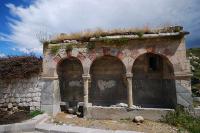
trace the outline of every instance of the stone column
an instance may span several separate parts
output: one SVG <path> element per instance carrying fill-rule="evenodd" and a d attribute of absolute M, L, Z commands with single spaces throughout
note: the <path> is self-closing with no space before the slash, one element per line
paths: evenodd
<path fill-rule="evenodd" d="M 82 77 L 83 77 L 84 85 L 84 105 L 87 109 L 88 103 L 88 91 L 89 85 L 88 84 L 90 77 L 90 75 L 88 74 L 83 74 Z"/>
<path fill-rule="evenodd" d="M 46 112 L 47 113 L 51 115 L 56 115 L 59 111 L 60 113 L 60 93 L 59 82 L 58 77 L 42 77 L 42 81 L 41 82 L 42 86 L 40 87 L 42 87 L 41 92 L 41 110 Z"/>
<path fill-rule="evenodd" d="M 53 90 L 53 115 L 55 115 L 59 112 L 61 112 L 60 104 L 61 100 L 60 94 L 59 81 L 58 79 L 54 79 L 53 84 L 54 89 Z"/>
<path fill-rule="evenodd" d="M 133 77 L 132 73 L 128 73 L 126 74 L 127 82 L 128 96 L 128 106 L 129 108 L 132 107 L 133 103 L 132 90 L 132 77 Z"/>

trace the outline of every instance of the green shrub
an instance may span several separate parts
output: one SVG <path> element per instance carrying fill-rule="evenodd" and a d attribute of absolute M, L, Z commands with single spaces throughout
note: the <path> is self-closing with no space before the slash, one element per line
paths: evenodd
<path fill-rule="evenodd" d="M 38 110 L 34 110 L 36 111 L 31 111 L 30 114 L 29 114 L 31 118 L 32 118 L 40 114 L 43 114 L 45 112 Z"/>
<path fill-rule="evenodd" d="M 51 51 L 51 54 L 55 55 L 59 50 L 61 46 L 52 46 L 51 49 L 50 53 Z"/>
<path fill-rule="evenodd" d="M 178 106 L 175 110 L 174 112 L 169 112 L 165 117 L 164 116 L 162 121 L 171 125 L 178 127 L 180 129 L 185 129 L 189 131 L 191 133 L 200 133 L 200 118 L 196 117 L 194 117 L 188 113 L 189 112 L 183 109 L 185 108 Z"/>
<path fill-rule="evenodd" d="M 136 35 L 140 38 L 142 38 L 144 34 L 144 32 L 140 31 L 141 32 L 136 32 Z"/>
<path fill-rule="evenodd" d="M 102 40 L 101 41 L 106 44 L 109 45 L 122 45 L 128 43 L 129 39 L 129 38 L 122 37 L 120 38 L 114 39 L 110 38 L 106 38 Z"/>
<path fill-rule="evenodd" d="M 96 48 L 94 47 L 96 47 L 94 42 L 89 42 L 86 46 L 88 50 L 92 50 Z"/>
<path fill-rule="evenodd" d="M 75 44 L 70 44 L 66 45 L 66 49 L 65 47 L 66 51 L 72 51 L 73 49 L 73 45 Z"/>

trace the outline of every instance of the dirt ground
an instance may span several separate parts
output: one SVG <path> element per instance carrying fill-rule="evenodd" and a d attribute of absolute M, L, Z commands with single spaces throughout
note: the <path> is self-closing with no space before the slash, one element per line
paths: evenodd
<path fill-rule="evenodd" d="M 20 110 L 20 111 L 15 112 L 11 114 L 11 113 L 8 112 L 10 111 L 4 111 L 0 110 L 0 125 L 7 124 L 9 124 L 21 122 L 25 120 L 30 119 L 30 116 L 29 116 L 27 111 Z"/>
<path fill-rule="evenodd" d="M 176 133 L 178 129 L 177 128 L 164 123 L 152 121 L 146 120 L 143 123 L 139 124 L 135 123 L 130 120 L 121 120 L 117 121 L 109 120 L 93 120 L 89 119 L 79 118 L 75 116 L 63 113 L 60 113 L 52 119 L 48 121 L 51 122 L 53 122 L 59 124 L 66 124 L 70 125 L 79 126 L 85 127 L 102 129 L 113 130 L 123 130 L 136 131 L 150 133 Z"/>

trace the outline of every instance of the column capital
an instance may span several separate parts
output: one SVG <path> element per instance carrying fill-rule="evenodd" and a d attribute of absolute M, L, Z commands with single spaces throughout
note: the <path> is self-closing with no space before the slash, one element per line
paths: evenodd
<path fill-rule="evenodd" d="M 90 78 L 90 74 L 82 74 L 82 78 L 85 79 L 89 79 Z"/>
<path fill-rule="evenodd" d="M 133 74 L 131 73 L 126 73 L 126 77 L 128 78 L 132 78 L 133 76 Z"/>

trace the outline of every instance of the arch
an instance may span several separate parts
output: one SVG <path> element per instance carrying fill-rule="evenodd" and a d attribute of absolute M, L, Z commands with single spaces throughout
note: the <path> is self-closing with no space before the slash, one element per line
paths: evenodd
<path fill-rule="evenodd" d="M 90 101 L 93 105 L 108 106 L 113 105 L 121 102 L 126 103 L 127 103 L 127 91 L 125 83 L 126 77 L 125 79 L 126 70 L 124 65 L 122 61 L 118 58 L 114 56 L 106 55 L 99 58 L 96 58 L 93 62 L 90 69 L 91 81 L 91 85 L 89 91 L 89 103 Z"/>
<path fill-rule="evenodd" d="M 171 63 L 167 57 L 158 54 L 150 53 L 146 53 L 137 57 L 135 61 L 134 62 L 132 69 L 133 77 L 133 100 L 135 105 L 138 105 L 144 107 L 169 108 L 174 108 L 176 104 L 176 90 L 174 76 L 174 71 L 172 63 Z"/>
<path fill-rule="evenodd" d="M 61 99 L 62 102 L 66 102 L 69 107 L 74 106 L 76 106 L 78 102 L 83 102 L 83 81 L 82 76 L 83 72 L 83 68 L 81 63 L 80 60 L 74 57 L 68 57 L 70 58 L 65 58 L 61 59 L 57 66 L 57 72 L 59 80 L 59 85 L 60 89 Z"/>

